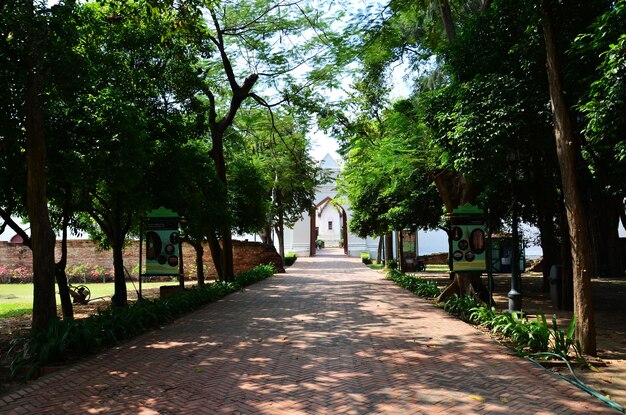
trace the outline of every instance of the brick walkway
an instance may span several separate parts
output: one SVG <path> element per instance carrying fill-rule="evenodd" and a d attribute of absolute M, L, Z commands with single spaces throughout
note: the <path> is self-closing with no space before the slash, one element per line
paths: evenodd
<path fill-rule="evenodd" d="M 356 259 L 349 259 L 332 250 L 325 250 L 316 258 L 299 258 L 288 272 L 257 284 L 194 313 L 161 330 L 141 336 L 99 356 L 31 383 L 23 389 L 0 398 L 0 413 L 5 414 L 322 414 L 525 414 L 616 413 L 577 389 L 510 353 L 485 335 L 383 279 L 381 274 L 367 269 Z"/>

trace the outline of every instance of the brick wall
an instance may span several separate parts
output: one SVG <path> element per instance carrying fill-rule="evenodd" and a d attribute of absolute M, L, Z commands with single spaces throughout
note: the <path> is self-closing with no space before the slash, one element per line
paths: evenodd
<path fill-rule="evenodd" d="M 68 240 L 68 260 L 67 269 L 71 270 L 80 265 L 88 265 L 90 270 L 96 267 L 104 273 L 112 275 L 113 264 L 112 259 L 112 251 L 105 251 L 98 248 L 96 244 L 88 240 Z M 265 245 L 259 242 L 233 241 L 234 268 L 236 273 L 250 269 L 260 264 L 274 263 L 278 272 L 284 272 L 279 255 L 273 247 Z M 32 273 L 32 254 L 29 248 L 20 244 L 14 244 L 7 242 L 0 242 L 0 266 L 12 268 L 25 268 L 27 273 Z M 124 263 L 129 272 L 136 276 L 136 270 L 139 260 L 139 241 L 131 241 L 124 251 Z M 186 276 L 196 276 L 195 257 L 195 250 L 190 244 L 183 244 L 183 258 Z M 215 271 L 208 246 L 204 246 L 204 258 L 205 277 L 209 279 L 215 276 Z M 60 243 L 56 244 L 56 259 L 60 259 Z"/>

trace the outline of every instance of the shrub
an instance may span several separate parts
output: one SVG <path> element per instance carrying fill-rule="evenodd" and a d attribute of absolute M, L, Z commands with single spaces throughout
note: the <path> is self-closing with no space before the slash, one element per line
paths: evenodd
<path fill-rule="evenodd" d="M 470 296 L 461 297 L 455 295 L 442 304 L 445 310 L 467 321 L 490 329 L 492 333 L 497 334 L 511 341 L 517 353 L 521 355 L 528 355 L 541 358 L 546 358 L 550 355 L 556 355 L 569 360 L 573 355 L 581 364 L 586 364 L 581 352 L 580 343 L 574 338 L 575 316 L 566 332 L 558 328 L 555 314 L 552 319 L 552 328 L 548 324 L 545 316 L 542 312 L 531 321 L 522 313 L 499 313 L 493 307 L 489 308 L 484 307 L 478 300 Z"/>
<path fill-rule="evenodd" d="M 398 268 L 398 263 L 396 260 L 392 259 L 388 261 L 387 260 L 387 265 L 386 265 L 388 269 L 395 270 Z"/>
<path fill-rule="evenodd" d="M 360 257 L 362 261 L 364 264 L 368 265 L 372 264 L 372 262 L 370 254 L 367 252 L 361 252 L 360 255 Z"/>
<path fill-rule="evenodd" d="M 438 296 L 441 292 L 434 282 L 425 280 L 425 279 L 412 275 L 405 274 L 396 270 L 392 269 L 387 271 L 387 278 L 393 281 L 398 285 L 406 289 L 419 296 L 432 298 Z"/>
<path fill-rule="evenodd" d="M 287 253 L 286 254 L 284 260 L 286 266 L 290 266 L 294 264 L 297 258 L 297 254 L 294 252 L 289 252 Z"/>
<path fill-rule="evenodd" d="M 66 321 L 53 320 L 46 332 L 35 332 L 26 341 L 21 355 L 11 363 L 11 372 L 13 376 L 25 365 L 32 365 L 28 377 L 35 374 L 39 367 L 43 365 L 58 362 L 98 351 L 103 347 L 112 345 L 123 339 L 133 336 L 171 321 L 178 316 L 196 309 L 205 304 L 219 299 L 250 284 L 272 276 L 274 272 L 274 265 L 262 265 L 238 274 L 233 282 L 218 282 L 178 292 L 168 297 L 156 300 L 144 300 L 128 307 L 118 308 L 109 307 L 85 319 Z"/>
<path fill-rule="evenodd" d="M 466 296 L 460 297 L 456 294 L 452 295 L 454 296 L 448 298 L 443 305 L 443 309 L 448 312 L 460 318 L 465 321 L 470 321 L 471 310 L 475 308 L 480 307 L 482 303 L 473 296 Z"/>
<path fill-rule="evenodd" d="M 77 264 L 67 268 L 66 273 L 70 281 L 72 280 L 79 281 L 83 283 L 105 283 L 108 281 L 113 281 L 114 272 L 113 269 L 108 269 L 99 265 L 93 265 L 85 263 L 77 263 Z"/>

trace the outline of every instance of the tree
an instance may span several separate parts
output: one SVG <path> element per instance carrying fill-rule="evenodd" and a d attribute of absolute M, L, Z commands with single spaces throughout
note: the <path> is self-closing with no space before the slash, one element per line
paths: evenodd
<path fill-rule="evenodd" d="M 544 0 L 541 5 L 541 11 L 543 19 L 543 29 L 546 45 L 547 69 L 552 110 L 554 118 L 554 130 L 564 195 L 571 246 L 571 250 L 574 278 L 574 312 L 577 317 L 576 326 L 576 336 L 581 342 L 582 348 L 585 353 L 592 355 L 596 355 L 596 342 L 594 317 L 592 304 L 591 285 L 591 253 L 586 218 L 579 185 L 577 164 L 579 159 L 580 147 L 575 135 L 569 110 L 569 106 L 565 99 L 559 60 L 560 55 L 552 6 L 548 1 Z"/>
<path fill-rule="evenodd" d="M 428 176 L 428 167 L 429 163 L 423 126 L 416 122 L 415 108 L 412 101 L 397 101 L 392 108 L 381 113 L 377 122 L 370 119 L 367 113 L 345 132 L 351 136 L 345 138 L 346 164 L 339 181 L 340 190 L 348 197 L 353 213 L 353 217 L 350 226 L 351 230 L 362 237 L 373 235 L 384 235 L 394 230 L 409 229 L 433 229 L 437 226 L 441 213 L 437 203 L 436 191 Z"/>
<path fill-rule="evenodd" d="M 73 141 L 70 147 L 80 156 L 71 160 L 80 178 L 80 188 L 76 189 L 81 203 L 80 209 L 89 214 L 98 226 L 91 229 L 93 234 L 102 233 L 104 245 L 113 249 L 115 284 L 114 306 L 124 306 L 127 300 L 123 259 L 123 250 L 127 234 L 138 222 L 141 215 L 152 207 L 147 189 L 158 183 L 166 186 L 167 178 L 148 168 L 158 157 L 158 152 L 183 143 L 185 139 L 178 134 L 183 116 L 199 87 L 198 59 L 209 50 L 186 30 L 172 30 L 181 17 L 175 13 L 152 10 L 144 3 L 120 3 L 112 1 L 103 3 L 88 3 L 81 8 L 80 25 L 81 40 L 76 50 L 80 64 L 74 69 L 81 80 L 81 88 L 74 92 L 74 101 L 64 109 L 71 119 L 78 120 L 69 136 Z"/>
<path fill-rule="evenodd" d="M 203 285 L 205 281 L 203 256 L 204 252 L 203 242 L 207 239 L 206 236 L 224 224 L 230 224 L 231 219 L 228 211 L 224 210 L 226 195 L 221 182 L 216 176 L 213 161 L 208 154 L 208 144 L 206 137 L 202 137 L 203 129 L 195 132 L 201 135 L 196 139 L 191 139 L 183 145 L 177 146 L 169 146 L 157 154 L 158 159 L 149 167 L 151 176 L 160 175 L 171 178 L 167 186 L 160 186 L 158 182 L 153 182 L 149 189 L 153 206 L 166 206 L 181 215 L 181 221 L 183 241 L 189 243 L 194 249 L 196 253 L 195 263 L 197 272 L 197 285 Z M 196 134 L 181 124 L 180 131 L 182 136 L 192 137 Z M 193 123 L 186 126 L 191 127 Z"/>
<path fill-rule="evenodd" d="M 46 178 L 46 146 L 43 105 L 44 79 L 44 53 L 46 34 L 46 23 L 37 16 L 35 1 L 27 2 L 26 30 L 25 34 L 27 71 L 24 103 L 25 107 L 26 160 L 27 172 L 27 205 L 28 215 L 31 226 L 31 238 L 33 258 L 33 272 L 34 290 L 32 327 L 34 331 L 44 331 L 50 322 L 56 315 L 56 304 L 54 290 L 54 254 L 55 236 L 49 219 Z"/>
<path fill-rule="evenodd" d="M 275 231 L 278 239 L 279 253 L 284 261 L 284 228 L 294 226 L 297 221 L 301 219 L 302 212 L 308 212 L 313 206 L 315 195 L 315 188 L 323 178 L 320 170 L 309 154 L 310 144 L 306 137 L 310 124 L 309 114 L 298 110 L 291 106 L 271 112 L 252 109 L 242 116 L 237 124 L 238 130 L 246 137 L 250 137 L 250 157 L 257 162 L 268 186 L 265 198 L 271 200 L 269 212 L 265 222 L 263 241 L 267 244 L 272 244 L 272 230 Z"/>
<path fill-rule="evenodd" d="M 209 28 L 208 38 L 216 49 L 219 60 L 209 62 L 205 92 L 210 104 L 207 118 L 211 134 L 212 148 L 210 153 L 215 163 L 217 175 L 227 190 L 227 163 L 224 152 L 226 133 L 233 123 L 244 101 L 251 100 L 266 108 L 278 105 L 252 91 L 262 76 L 269 87 L 280 90 L 278 95 L 286 99 L 291 95 L 297 95 L 307 84 L 298 86 L 290 74 L 300 67 L 310 67 L 308 78 L 310 82 L 327 81 L 333 74 L 328 68 L 329 51 L 340 44 L 340 38 L 329 31 L 329 21 L 311 8 L 297 3 L 285 3 L 278 1 L 265 1 L 256 3 L 229 1 L 220 6 L 208 4 Z M 222 229 L 220 234 L 222 246 L 211 240 L 213 252 L 220 254 L 213 262 L 220 262 L 221 273 L 220 278 L 227 280 L 233 279 L 232 246 L 232 229 Z M 282 43 L 283 39 L 288 40 L 292 46 Z M 227 91 L 220 88 L 226 81 Z M 217 90 L 223 94 L 217 95 Z"/>
<path fill-rule="evenodd" d="M 3 110 L 0 125 L 0 150 L 3 160 L 3 168 L 8 170 L 2 181 L 3 196 L 1 214 L 4 221 L 2 229 L 8 225 L 23 237 L 25 245 L 31 247 L 33 254 L 34 298 L 33 307 L 33 331 L 44 331 L 52 319 L 56 317 L 56 309 L 54 289 L 54 247 L 55 239 L 48 213 L 48 186 L 46 174 L 47 160 L 45 122 L 45 86 L 49 55 L 49 33 L 50 11 L 35 2 L 2 2 L 0 6 L 2 16 L 0 30 L 3 35 L 0 52 L 6 63 L 0 73 L 3 85 Z M 27 237 L 12 219 L 13 214 L 29 218 L 31 225 L 31 237 Z"/>

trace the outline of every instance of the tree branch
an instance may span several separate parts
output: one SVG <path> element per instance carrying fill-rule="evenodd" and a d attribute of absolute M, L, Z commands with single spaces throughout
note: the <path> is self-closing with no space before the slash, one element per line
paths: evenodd
<path fill-rule="evenodd" d="M 239 91 L 240 87 L 237 82 L 232 65 L 228 56 L 226 53 L 224 41 L 223 36 L 219 22 L 216 14 L 214 8 L 209 8 L 210 14 L 216 29 L 216 33 L 217 39 L 209 35 L 210 40 L 215 44 L 218 49 L 229 84 L 233 93 Z"/>
<path fill-rule="evenodd" d="M 32 249 L 32 242 L 30 237 L 26 233 L 11 217 L 10 213 L 6 211 L 0 207 L 0 216 L 4 221 L 4 225 L 3 223 L 0 234 L 3 232 L 7 225 L 18 235 L 23 239 L 22 245 L 27 246 Z"/>

